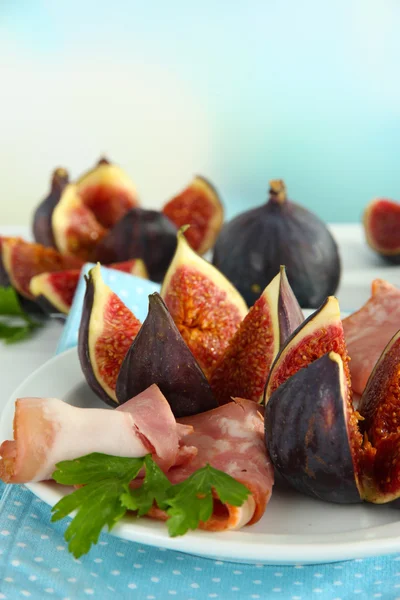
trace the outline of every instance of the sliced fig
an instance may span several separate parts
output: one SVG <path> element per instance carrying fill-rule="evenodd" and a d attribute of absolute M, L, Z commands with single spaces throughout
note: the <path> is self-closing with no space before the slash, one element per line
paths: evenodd
<path fill-rule="evenodd" d="M 75 257 L 63 256 L 53 248 L 48 248 L 39 244 L 26 242 L 18 238 L 3 238 L 1 246 L 2 250 L 2 259 L 4 268 L 14 289 L 24 297 L 32 300 L 34 297 L 29 288 L 31 279 L 36 275 L 45 272 L 54 272 L 74 268 L 80 268 L 82 265 L 82 261 Z"/>
<path fill-rule="evenodd" d="M 30 291 L 33 295 L 36 301 L 46 313 L 54 313 L 56 310 L 67 315 L 70 310 L 80 275 L 80 269 L 76 270 L 68 270 L 52 273 L 43 273 L 32 278 L 30 282 Z M 139 259 L 133 259 L 130 261 L 126 261 L 122 263 L 116 263 L 109 265 L 109 267 L 144 278 L 148 278 L 147 271 L 143 261 Z"/>
<path fill-rule="evenodd" d="M 157 384 L 169 403 L 175 417 L 185 417 L 210 410 L 218 406 L 205 376 L 182 337 L 161 297 L 158 293 L 154 293 L 149 296 L 149 313 L 127 353 L 121 367 L 117 381 L 116 390 L 118 401 L 122 404 L 153 384 Z"/>
<path fill-rule="evenodd" d="M 273 392 L 291 376 L 328 352 L 333 351 L 341 356 L 346 377 L 350 383 L 349 358 L 346 347 L 338 302 L 336 298 L 331 296 L 324 302 L 320 308 L 316 311 L 297 328 L 288 339 L 273 363 L 269 375 L 264 394 L 264 400 L 266 404 Z"/>
<path fill-rule="evenodd" d="M 385 347 L 400 327 L 400 290 L 392 285 L 380 279 L 375 279 L 372 284 L 372 293 L 371 297 L 362 308 L 343 320 L 343 325 L 348 352 L 351 357 L 350 368 L 353 390 L 360 396 L 363 392 L 369 377 L 374 367 Z"/>
<path fill-rule="evenodd" d="M 237 290 L 233 286 L 218 270 L 194 252 L 186 241 L 183 228 L 178 233 L 178 243 L 177 248 L 162 285 L 161 294 L 181 334 L 206 376 L 208 377 L 228 346 L 230 340 L 236 332 L 242 320 L 247 313 L 247 306 Z"/>
<path fill-rule="evenodd" d="M 219 404 L 229 403 L 233 397 L 239 397 L 261 402 L 271 365 L 278 352 L 280 347 L 291 333 L 303 322 L 304 317 L 287 279 L 284 267 L 281 267 L 280 273 L 273 279 L 247 314 L 235 334 L 231 339 L 227 348 L 210 376 L 210 385 Z"/>
<path fill-rule="evenodd" d="M 33 224 L 33 234 L 36 242 L 49 247 L 55 247 L 55 243 L 52 228 L 52 215 L 55 207 L 59 201 L 63 190 L 68 183 L 69 179 L 68 172 L 63 168 L 58 168 L 52 173 L 51 187 L 48 196 L 43 200 L 34 213 Z"/>
<path fill-rule="evenodd" d="M 377 198 L 370 202 L 364 211 L 363 222 L 366 239 L 369 246 L 387 261 L 396 264 L 400 264 L 400 203 L 384 198 Z"/>
<path fill-rule="evenodd" d="M 93 259 L 104 264 L 123 261 L 133 258 L 140 258 L 144 260 L 151 280 L 159 282 L 163 279 L 176 249 L 176 229 L 172 222 L 159 211 L 134 208 L 127 213 L 108 233 L 96 247 Z"/>
<path fill-rule="evenodd" d="M 196 176 L 187 188 L 168 202 L 163 206 L 163 213 L 179 228 L 185 225 L 190 225 L 190 228 L 186 231 L 185 235 L 191 247 L 201 255 L 205 254 L 214 245 L 224 219 L 224 209 L 218 193 L 208 180 L 200 176 Z"/>
<path fill-rule="evenodd" d="M 52 216 L 52 229 L 55 243 L 57 248 L 62 254 L 76 256 L 87 262 L 91 259 L 94 249 L 99 242 L 106 235 L 106 230 L 96 219 L 92 211 L 86 207 L 81 197 L 78 192 L 77 186 L 73 184 L 69 184 L 64 189 L 60 199 L 54 209 Z"/>
<path fill-rule="evenodd" d="M 131 209 L 138 205 L 138 199 L 135 185 L 128 176 L 123 169 L 103 158 L 99 162 L 96 167 L 83 175 L 77 182 L 77 191 L 82 200 L 84 206 L 90 210 L 99 224 L 107 229 L 112 227 Z"/>
<path fill-rule="evenodd" d="M 353 503 L 360 502 L 360 495 L 358 489 L 358 475 L 359 469 L 357 459 L 362 443 L 362 436 L 358 430 L 357 425 L 359 416 L 354 412 L 351 402 L 351 391 L 348 386 L 344 365 L 340 355 L 334 352 L 329 352 L 297 372 L 283 383 L 273 392 L 265 409 L 265 429 L 267 449 L 276 470 L 292 487 L 305 494 L 327 501 L 339 503 Z"/>
<path fill-rule="evenodd" d="M 100 398 L 111 406 L 116 406 L 118 402 L 115 392 L 116 382 L 121 365 L 126 354 L 141 326 L 140 322 L 111 289 L 104 282 L 101 275 L 100 264 L 92 268 L 86 280 L 87 284 L 79 332 L 78 347 L 78 353 L 82 370 L 89 385 Z"/>

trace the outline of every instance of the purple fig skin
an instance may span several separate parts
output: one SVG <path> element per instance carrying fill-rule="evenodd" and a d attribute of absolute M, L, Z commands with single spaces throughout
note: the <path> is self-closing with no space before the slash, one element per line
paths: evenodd
<path fill-rule="evenodd" d="M 361 501 L 355 478 L 353 461 L 347 431 L 345 411 L 346 399 L 343 394 L 339 364 L 330 357 L 331 353 L 325 355 L 299 371 L 278 388 L 272 395 L 265 409 L 265 437 L 267 447 L 276 471 L 294 488 L 304 494 L 326 501 L 337 503 L 357 503 Z"/>
<path fill-rule="evenodd" d="M 317 308 L 326 297 L 334 294 L 339 284 L 341 267 L 337 245 L 325 224 L 315 215 L 306 209 L 288 200 L 283 182 L 271 182 L 271 187 L 269 201 L 263 205 L 240 214 L 224 225 L 218 237 L 214 250 L 213 263 L 235 286 L 244 298 L 249 307 L 253 305 L 262 289 L 268 285 L 278 271 L 281 264 L 285 264 L 289 282 L 301 307 Z"/>
<path fill-rule="evenodd" d="M 177 242 L 176 238 L 177 230 L 174 224 L 159 211 L 133 208 L 116 224 L 96 247 L 94 260 L 106 264 L 114 262 L 120 262 L 134 258 L 141 258 L 145 263 L 151 280 L 158 282 L 162 281 L 175 252 Z"/>
<path fill-rule="evenodd" d="M 280 337 L 280 346 L 282 347 L 291 334 L 304 322 L 304 315 L 290 285 L 286 275 L 286 271 L 284 266 L 280 266 L 280 286 L 278 302 L 278 313 Z"/>
<path fill-rule="evenodd" d="M 206 377 L 183 339 L 172 318 L 164 302 L 158 293 L 154 293 L 149 296 L 149 312 L 123 361 L 116 384 L 116 395 L 121 405 L 153 384 L 157 384 L 169 403 L 176 418 L 193 415 L 210 410 L 218 406 Z"/>
<path fill-rule="evenodd" d="M 52 231 L 52 215 L 55 207 L 59 201 L 63 190 L 70 180 L 67 171 L 62 168 L 58 168 L 53 172 L 50 192 L 47 198 L 43 200 L 34 213 L 33 224 L 33 234 L 36 242 L 48 247 L 56 247 Z"/>
<path fill-rule="evenodd" d="M 96 395 L 109 405 L 115 408 L 116 404 L 114 400 L 108 396 L 95 377 L 91 364 L 89 349 L 89 327 L 94 298 L 94 287 L 91 275 L 84 277 L 86 278 L 86 289 L 83 306 L 78 338 L 78 355 L 82 371 L 90 387 Z"/>

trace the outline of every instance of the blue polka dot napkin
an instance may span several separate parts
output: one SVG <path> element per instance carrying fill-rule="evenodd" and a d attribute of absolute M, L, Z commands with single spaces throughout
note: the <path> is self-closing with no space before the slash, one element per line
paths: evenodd
<path fill-rule="evenodd" d="M 0 600 L 21 598 L 74 600 L 96 598 L 103 600 L 114 599 L 157 600 L 207 600 L 211 599 L 228 600 L 334 600 L 365 599 L 400 600 L 400 554 L 332 564 L 308 566 L 272 566 L 240 564 L 202 558 L 121 540 L 106 533 L 102 534 L 99 542 L 87 555 L 76 561 L 69 553 L 63 537 L 68 519 L 52 524 L 50 508 L 23 486 L 5 486 L 0 483 L 0 490 L 3 494 L 0 516 Z M 143 321 L 147 313 L 147 295 L 159 289 L 157 284 L 113 270 L 103 269 L 104 280 Z M 59 352 L 76 345 L 85 286 L 81 277 L 71 312 L 66 322 L 57 351 Z M 87 272 L 92 265 L 85 265 L 83 272 Z"/>

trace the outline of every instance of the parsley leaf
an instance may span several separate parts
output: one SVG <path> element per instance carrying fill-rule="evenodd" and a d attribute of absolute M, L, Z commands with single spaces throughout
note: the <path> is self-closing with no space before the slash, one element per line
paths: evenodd
<path fill-rule="evenodd" d="M 159 508 L 166 508 L 165 503 L 166 492 L 171 488 L 171 484 L 160 468 L 152 459 L 150 455 L 145 457 L 144 463 L 146 470 L 146 475 L 143 483 L 139 488 L 131 489 L 126 493 L 121 496 L 121 502 L 129 510 L 137 511 L 138 517 L 147 514 L 155 502 Z"/>
<path fill-rule="evenodd" d="M 0 319 L 0 338 L 6 343 L 14 343 L 29 337 L 35 329 L 41 325 L 41 323 L 33 319 L 25 312 L 21 306 L 16 291 L 11 287 L 0 287 L 0 317 L 7 317 L 11 324 Z"/>

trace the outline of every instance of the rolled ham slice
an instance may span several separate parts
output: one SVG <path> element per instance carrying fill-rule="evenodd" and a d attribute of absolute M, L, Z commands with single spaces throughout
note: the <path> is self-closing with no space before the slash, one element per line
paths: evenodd
<path fill-rule="evenodd" d="M 153 385 L 115 410 L 77 408 L 55 398 L 23 398 L 16 401 L 14 421 L 14 441 L 4 441 L 0 447 L 0 478 L 6 483 L 24 483 L 50 479 L 57 462 L 76 458 L 95 452 L 124 457 L 141 457 L 151 452 L 162 469 L 166 471 L 173 465 L 193 457 L 196 451 L 189 444 L 180 450 L 180 436 L 184 435 L 186 440 L 191 429 L 177 424 L 167 401 L 157 386 Z"/>
<path fill-rule="evenodd" d="M 353 391 L 358 395 L 362 395 L 369 377 L 378 359 L 389 341 L 400 328 L 400 290 L 384 280 L 377 279 L 372 282 L 371 297 L 362 308 L 343 320 L 343 326 L 348 353 L 351 358 L 350 368 Z"/>
<path fill-rule="evenodd" d="M 264 420 L 256 403 L 241 398 L 207 412 L 179 419 L 179 423 L 192 426 L 194 431 L 182 439 L 182 444 L 197 447 L 197 453 L 191 460 L 180 466 L 174 467 L 166 474 L 172 483 L 179 483 L 188 477 L 198 469 L 203 467 L 208 463 L 215 468 L 223 471 L 248 487 L 252 494 L 241 507 L 225 505 L 215 498 L 213 516 L 206 522 L 201 524 L 201 528 L 212 531 L 233 530 L 257 522 L 263 515 L 271 495 L 274 481 L 274 471 L 268 455 L 264 440 Z M 168 518 L 161 510 L 155 508 L 150 511 L 150 516 L 161 519 Z"/>

